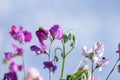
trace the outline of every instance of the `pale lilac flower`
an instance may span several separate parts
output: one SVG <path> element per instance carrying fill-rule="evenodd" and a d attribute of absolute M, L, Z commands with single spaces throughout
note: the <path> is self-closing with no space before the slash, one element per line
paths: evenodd
<path fill-rule="evenodd" d="M 18 80 L 17 77 L 16 72 L 7 72 L 9 73 L 5 73 L 4 76 L 4 80 Z"/>
<path fill-rule="evenodd" d="M 25 31 L 27 30 L 24 31 L 21 25 L 18 29 L 14 24 L 11 28 L 11 30 L 10 34 L 14 40 L 15 40 L 21 43 L 26 42 L 30 42 L 32 38 L 32 36 L 31 32 Z"/>
<path fill-rule="evenodd" d="M 92 80 L 100 80 L 100 78 L 98 77 L 94 77 L 94 79 Z"/>
<path fill-rule="evenodd" d="M 37 69 L 35 68 L 30 68 L 27 72 L 27 74 L 26 72 L 27 80 L 43 80 L 43 79 L 40 75 Z"/>
<path fill-rule="evenodd" d="M 54 71 L 58 68 L 57 67 L 54 61 L 45 61 L 44 63 L 43 61 L 44 67 L 44 68 L 48 68 L 48 69 L 53 71 L 51 72 L 56 72 Z"/>
<path fill-rule="evenodd" d="M 120 42 L 118 45 L 118 51 L 117 49 L 116 53 L 120 53 Z"/>
<path fill-rule="evenodd" d="M 18 65 L 13 62 L 11 62 L 9 66 L 9 70 L 12 72 L 22 71 L 22 67 L 23 69 L 22 65 Z"/>
<path fill-rule="evenodd" d="M 95 45 L 94 43 L 93 50 L 98 56 L 102 57 L 103 56 L 104 48 L 103 44 L 101 42 L 97 42 Z"/>
<path fill-rule="evenodd" d="M 88 55 L 92 53 L 93 53 L 92 49 L 88 50 L 86 46 L 85 45 L 82 49 L 82 55 L 86 57 L 90 56 Z"/>
<path fill-rule="evenodd" d="M 52 26 L 50 30 L 49 29 L 51 36 L 54 38 L 52 39 L 56 39 L 61 40 L 63 37 L 63 33 L 60 25 L 56 25 Z"/>
<path fill-rule="evenodd" d="M 109 60 L 105 58 L 101 59 L 103 60 L 99 60 L 95 63 L 97 63 L 97 68 L 99 68 L 99 71 L 102 71 L 102 67 L 103 67 L 109 63 Z"/>

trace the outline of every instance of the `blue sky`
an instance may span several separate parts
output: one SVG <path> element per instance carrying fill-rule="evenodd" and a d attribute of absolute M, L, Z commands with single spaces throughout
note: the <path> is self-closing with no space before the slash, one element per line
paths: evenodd
<path fill-rule="evenodd" d="M 72 53 L 71 53 L 66 62 L 65 75 L 69 73 L 72 73 L 77 65 L 82 58 L 83 60 L 83 56 L 80 55 L 82 46 L 86 45 L 90 48 L 95 42 L 99 41 L 103 42 L 103 43 L 105 47 L 105 51 L 104 56 L 108 58 L 111 62 L 107 65 L 109 66 L 104 67 L 102 72 L 95 71 L 95 76 L 100 76 L 102 80 L 104 80 L 106 76 L 105 74 L 107 74 L 115 62 L 118 56 L 115 52 L 117 48 L 117 44 L 120 43 L 120 4 L 119 6 L 120 2 L 119 0 L 0 0 L 0 53 L 0 62 L 1 60 L 0 67 L 0 75 L 0 80 L 3 76 L 3 72 L 7 72 L 7 67 L 3 66 L 2 61 L 4 57 L 4 52 L 9 51 L 13 51 L 11 44 L 12 43 L 14 43 L 14 41 L 10 36 L 8 33 L 10 30 L 11 25 L 13 25 L 13 24 L 17 26 L 22 25 L 24 28 L 33 33 L 33 39 L 31 43 L 26 45 L 25 46 L 25 56 L 26 68 L 35 67 L 39 69 L 41 75 L 43 76 L 44 80 L 48 80 L 47 74 L 47 70 L 46 69 L 44 70 L 43 68 L 42 61 L 47 60 L 45 56 L 36 56 L 29 50 L 29 46 L 33 44 L 35 44 L 39 45 L 39 43 L 34 33 L 41 25 L 47 29 L 49 29 L 52 25 L 56 24 L 60 24 L 62 27 L 64 32 L 70 29 L 71 29 L 71 33 L 72 32 L 76 35 L 77 41 L 76 47 Z M 119 72 L 118 74 L 116 69 L 109 80 L 118 80 L 120 79 Z M 54 80 L 56 80 L 60 71 L 59 67 L 58 70 L 53 76 Z M 22 79 L 22 73 L 18 73 L 21 77 L 19 78 Z M 21 61 L 17 59 L 18 63 Z M 74 65 L 70 63 L 73 61 Z M 57 65 L 60 67 L 60 64 Z"/>

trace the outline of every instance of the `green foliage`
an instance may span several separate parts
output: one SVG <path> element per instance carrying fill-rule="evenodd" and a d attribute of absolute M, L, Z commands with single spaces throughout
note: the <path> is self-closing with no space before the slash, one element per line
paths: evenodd
<path fill-rule="evenodd" d="M 89 76 L 89 71 L 87 70 L 82 70 L 78 72 L 77 72 L 72 75 L 68 75 L 66 80 L 88 80 Z"/>

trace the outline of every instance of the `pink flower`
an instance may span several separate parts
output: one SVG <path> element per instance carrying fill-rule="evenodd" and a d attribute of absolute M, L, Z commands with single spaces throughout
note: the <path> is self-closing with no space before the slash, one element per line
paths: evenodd
<path fill-rule="evenodd" d="M 103 56 L 104 48 L 103 44 L 100 42 L 96 42 L 98 43 L 94 44 L 93 49 L 94 52 L 101 57 Z"/>
<path fill-rule="evenodd" d="M 98 77 L 94 77 L 94 80 L 100 80 L 100 78 Z"/>
<path fill-rule="evenodd" d="M 40 75 L 37 69 L 35 68 L 30 68 L 27 72 L 27 74 L 26 72 L 27 80 L 43 80 L 43 79 Z"/>
<path fill-rule="evenodd" d="M 23 69 L 22 65 L 18 65 L 13 62 L 11 62 L 9 66 L 9 70 L 12 72 L 22 71 L 22 67 Z"/>
<path fill-rule="evenodd" d="M 49 31 L 51 35 L 53 38 L 54 39 L 56 39 L 61 40 L 63 37 L 63 33 L 60 25 L 56 24 L 58 25 L 55 25 L 52 27 L 51 28 Z"/>

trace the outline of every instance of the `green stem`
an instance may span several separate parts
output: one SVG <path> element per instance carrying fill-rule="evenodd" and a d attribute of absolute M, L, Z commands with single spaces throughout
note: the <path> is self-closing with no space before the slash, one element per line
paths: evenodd
<path fill-rule="evenodd" d="M 24 53 L 24 44 L 23 43 L 19 44 L 21 45 L 23 51 L 22 58 L 23 70 L 23 72 L 25 80 L 27 80 L 25 70 L 25 66 Z"/>
<path fill-rule="evenodd" d="M 108 80 L 108 79 L 114 70 L 117 64 L 120 60 L 120 59 L 118 59 L 113 67 L 107 77 L 106 80 Z"/>
<path fill-rule="evenodd" d="M 49 51 L 49 55 L 48 58 L 50 62 L 51 60 L 51 49 L 53 40 L 52 42 L 51 40 Z M 52 73 L 50 68 L 49 71 L 49 79 L 52 80 Z"/>
<path fill-rule="evenodd" d="M 22 55 L 22 59 L 23 67 L 23 71 L 25 79 L 26 80 L 28 79 L 26 79 L 25 68 L 25 64 L 24 59 L 24 55 Z"/>
<path fill-rule="evenodd" d="M 93 76 L 94 66 L 94 62 L 92 60 L 91 72 L 91 80 L 93 80 Z"/>
<path fill-rule="evenodd" d="M 63 41 L 62 40 L 63 47 L 62 60 L 62 66 L 60 79 L 61 80 L 63 79 L 64 70 L 65 64 L 66 53 L 65 49 L 65 45 Z"/>

